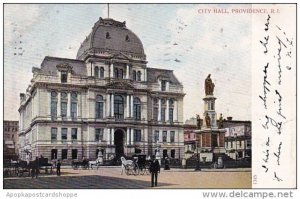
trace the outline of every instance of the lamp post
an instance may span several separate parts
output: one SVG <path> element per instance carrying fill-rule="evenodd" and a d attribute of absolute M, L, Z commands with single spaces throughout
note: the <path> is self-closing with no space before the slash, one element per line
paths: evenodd
<path fill-rule="evenodd" d="M 200 162 L 199 146 L 199 142 L 198 139 L 196 139 L 197 153 L 197 162 L 196 166 L 195 171 L 201 171 Z"/>
<path fill-rule="evenodd" d="M 237 163 L 237 134 L 236 133 L 234 134 L 235 140 L 235 160 Z"/>

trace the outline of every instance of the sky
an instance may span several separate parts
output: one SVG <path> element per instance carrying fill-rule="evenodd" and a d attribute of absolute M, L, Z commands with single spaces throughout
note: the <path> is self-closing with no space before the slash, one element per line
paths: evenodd
<path fill-rule="evenodd" d="M 120 21 L 126 21 L 126 26 L 136 34 L 142 41 L 147 58 L 148 67 L 156 68 L 171 69 L 184 87 L 184 121 L 198 114 L 203 115 L 204 79 L 210 74 L 215 85 L 216 111 L 218 115 L 222 113 L 224 117 L 230 116 L 238 120 L 251 120 L 251 14 L 245 14 L 241 15 L 209 14 L 198 13 L 199 9 L 217 9 L 236 7 L 236 5 L 182 4 L 110 4 L 110 18 Z M 45 56 L 51 56 L 75 59 L 80 44 L 91 31 L 94 24 L 100 17 L 107 18 L 107 4 L 4 4 L 4 120 L 18 120 L 19 94 L 25 91 L 32 78 L 32 67 L 39 67 Z M 240 8 L 250 8 L 251 5 L 237 5 Z"/>

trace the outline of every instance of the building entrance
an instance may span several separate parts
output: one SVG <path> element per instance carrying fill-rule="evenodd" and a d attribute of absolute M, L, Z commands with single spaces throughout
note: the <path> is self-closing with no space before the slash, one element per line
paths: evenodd
<path fill-rule="evenodd" d="M 118 158 L 122 156 L 123 154 L 124 156 L 124 132 L 122 130 L 118 129 L 117 129 L 114 134 L 114 139 L 115 149 L 116 157 Z"/>

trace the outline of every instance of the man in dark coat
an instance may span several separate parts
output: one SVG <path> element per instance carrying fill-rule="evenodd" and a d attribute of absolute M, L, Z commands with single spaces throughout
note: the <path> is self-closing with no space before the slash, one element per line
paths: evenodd
<path fill-rule="evenodd" d="M 34 162 L 33 160 L 32 164 L 31 162 L 32 166 L 32 177 L 33 179 L 35 175 L 36 178 L 38 178 L 39 170 L 39 159 L 37 156 Z"/>
<path fill-rule="evenodd" d="M 56 166 L 57 176 L 60 176 L 61 174 L 61 170 L 60 172 L 61 166 L 61 164 L 59 159 Z"/>
<path fill-rule="evenodd" d="M 157 186 L 157 183 L 158 173 L 160 173 L 160 165 L 157 159 L 155 159 L 155 156 L 152 157 L 153 159 L 150 165 L 151 181 L 151 185 L 152 187 Z"/>

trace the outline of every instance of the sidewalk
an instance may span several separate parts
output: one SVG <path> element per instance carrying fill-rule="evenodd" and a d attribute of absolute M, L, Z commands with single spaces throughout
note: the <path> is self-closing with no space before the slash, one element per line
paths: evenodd
<path fill-rule="evenodd" d="M 164 172 L 173 172 L 171 171 L 176 172 L 250 172 L 253 170 L 250 168 L 233 168 L 217 169 L 210 169 L 204 168 L 202 169 L 201 167 L 201 171 L 195 171 L 195 169 L 190 169 L 192 168 L 187 169 L 177 168 L 172 168 L 169 170 L 165 170 L 162 168 L 161 170 Z"/>

